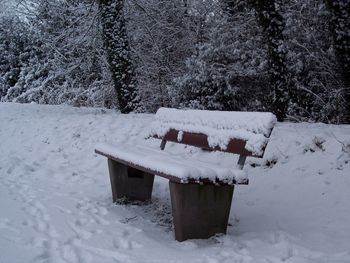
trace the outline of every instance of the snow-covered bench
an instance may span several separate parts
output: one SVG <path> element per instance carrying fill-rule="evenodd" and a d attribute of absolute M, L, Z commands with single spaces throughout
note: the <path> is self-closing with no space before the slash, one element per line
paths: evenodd
<path fill-rule="evenodd" d="M 248 184 L 247 174 L 242 170 L 247 156 L 262 157 L 276 119 L 272 113 L 262 112 L 230 112 L 191 110 L 181 110 L 165 108 L 160 108 L 157 112 L 149 133 L 149 137 L 161 139 L 160 150 L 147 144 L 136 145 L 125 142 L 116 146 L 108 145 L 103 145 L 96 148 L 95 152 L 107 157 L 112 190 L 113 201 L 124 197 L 142 201 L 151 199 L 154 177 L 156 175 L 169 179 L 171 201 L 176 240 L 181 241 L 192 238 L 207 238 L 217 233 L 226 233 L 234 187 L 234 184 Z M 181 154 L 168 151 L 163 151 L 168 141 L 189 145 L 201 148 L 206 151 L 221 151 L 240 155 L 239 156 L 237 165 L 226 166 L 221 163 L 191 157 L 188 153 Z"/>

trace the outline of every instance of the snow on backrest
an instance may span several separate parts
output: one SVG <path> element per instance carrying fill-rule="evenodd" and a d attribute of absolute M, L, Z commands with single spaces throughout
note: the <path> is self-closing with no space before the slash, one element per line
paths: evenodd
<path fill-rule="evenodd" d="M 156 113 L 154 122 L 152 123 L 149 135 L 152 136 L 163 137 L 171 130 L 177 130 L 181 132 L 186 132 L 203 134 L 207 136 L 208 143 L 210 147 L 214 148 L 218 147 L 224 151 L 227 147 L 228 143 L 233 139 L 238 139 L 246 141 L 245 149 L 258 156 L 262 155 L 269 136 L 276 122 L 276 117 L 272 113 L 266 112 L 240 112 L 218 111 L 194 110 L 181 110 L 169 108 L 160 108 Z"/>

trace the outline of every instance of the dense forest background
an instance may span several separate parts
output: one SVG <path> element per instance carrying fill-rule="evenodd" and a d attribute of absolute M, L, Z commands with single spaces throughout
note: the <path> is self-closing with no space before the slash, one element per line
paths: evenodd
<path fill-rule="evenodd" d="M 220 110 L 255 111 L 273 111 L 280 120 L 307 121 L 320 121 L 330 123 L 350 123 L 349 51 L 350 47 L 349 0 L 245 0 L 81 0 L 77 1 L 69 0 L 0 0 L 0 100 L 27 103 L 59 104 L 66 103 L 76 106 L 89 106 L 117 108 L 124 112 L 153 112 L 162 106 Z"/>

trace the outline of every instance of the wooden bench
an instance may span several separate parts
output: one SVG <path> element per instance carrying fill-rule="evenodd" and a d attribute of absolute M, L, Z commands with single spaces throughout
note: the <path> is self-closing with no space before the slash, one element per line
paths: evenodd
<path fill-rule="evenodd" d="M 217 233 L 226 233 L 232 198 L 235 184 L 248 184 L 247 174 L 242 170 L 247 156 L 262 157 L 270 135 L 276 120 L 274 114 L 263 112 L 229 112 L 190 110 L 181 110 L 165 108 L 160 108 L 155 115 L 155 119 L 151 126 L 148 138 L 161 139 L 160 149 L 156 148 L 146 140 L 144 144 L 136 145 L 125 142 L 116 146 L 108 145 L 102 145 L 96 148 L 95 152 L 108 158 L 108 165 L 114 203 L 118 198 L 126 198 L 143 201 L 151 199 L 154 177 L 156 175 L 167 178 L 169 182 L 173 219 L 176 240 L 181 241 L 193 238 L 207 238 Z M 194 158 L 188 150 L 182 153 L 164 150 L 168 141 L 201 148 L 196 155 L 211 156 L 210 151 L 218 151 L 240 155 L 239 156 L 237 165 L 223 164 L 218 160 L 214 161 L 206 159 Z"/>

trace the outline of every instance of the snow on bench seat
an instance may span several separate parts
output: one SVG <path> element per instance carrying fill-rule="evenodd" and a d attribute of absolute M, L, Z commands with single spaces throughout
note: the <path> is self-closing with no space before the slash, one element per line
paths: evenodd
<path fill-rule="evenodd" d="M 277 120 L 274 114 L 267 112 L 241 112 L 190 110 L 182 110 L 167 108 L 160 108 L 155 116 L 155 120 L 152 124 L 149 132 L 149 136 L 155 136 L 161 138 L 171 130 L 177 130 L 181 132 L 186 132 L 203 134 L 207 136 L 209 146 L 213 148 L 219 147 L 220 149 L 225 150 L 231 139 L 240 139 L 246 141 L 245 149 L 257 156 L 261 156 L 268 141 L 268 138 Z M 181 141 L 181 133 L 179 133 L 180 139 Z"/>
<path fill-rule="evenodd" d="M 116 146 L 104 144 L 96 147 L 96 152 L 109 158 L 141 170 L 167 178 L 172 181 L 184 183 L 191 182 L 205 182 L 223 184 L 248 184 L 248 179 L 247 174 L 242 170 L 228 166 L 224 166 L 195 159 L 189 159 L 187 155 L 175 155 L 168 152 L 157 149 L 144 145 L 133 145 L 125 143 L 126 144 L 119 144 Z"/>

